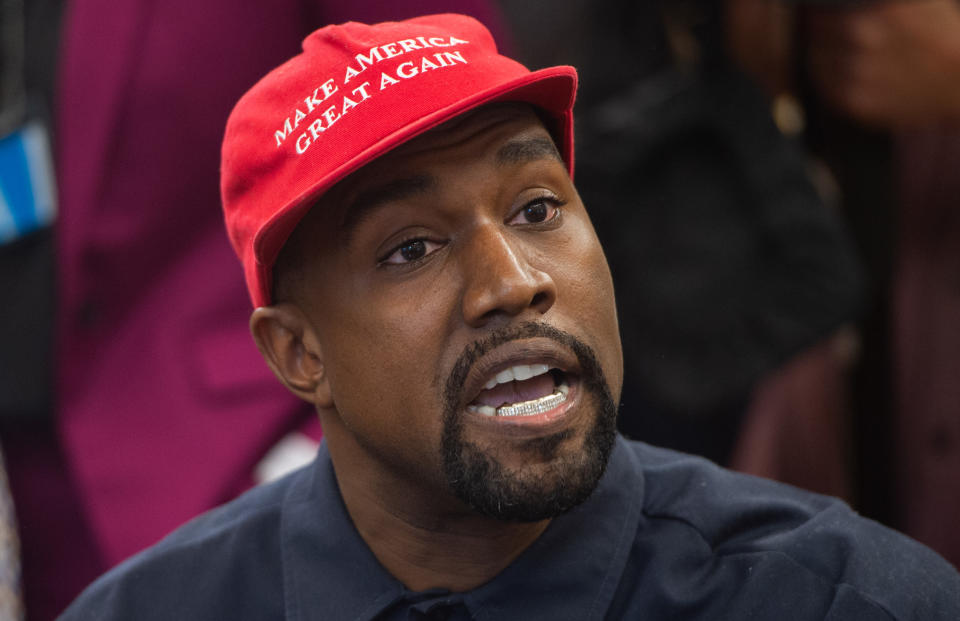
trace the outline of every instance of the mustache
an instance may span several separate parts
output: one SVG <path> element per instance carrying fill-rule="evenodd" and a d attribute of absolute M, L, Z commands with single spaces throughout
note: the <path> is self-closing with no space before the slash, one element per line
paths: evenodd
<path fill-rule="evenodd" d="M 526 322 L 520 324 L 499 329 L 467 346 L 457 359 L 445 383 L 443 392 L 448 414 L 452 415 L 470 370 L 477 360 L 494 349 L 510 341 L 532 338 L 546 338 L 554 341 L 574 352 L 578 360 L 582 375 L 580 380 L 588 386 L 609 393 L 604 375 L 595 352 L 585 343 L 573 335 L 545 323 L 535 322 Z"/>

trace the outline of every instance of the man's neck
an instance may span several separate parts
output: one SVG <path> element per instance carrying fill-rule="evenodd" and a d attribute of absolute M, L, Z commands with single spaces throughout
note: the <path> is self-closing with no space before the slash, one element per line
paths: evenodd
<path fill-rule="evenodd" d="M 410 590 L 419 591 L 436 588 L 459 592 L 471 590 L 495 577 L 543 533 L 549 521 L 533 523 L 506 523 L 474 514 L 447 514 L 442 516 L 412 515 L 403 511 L 397 511 L 374 498 L 361 494 L 344 498 L 351 516 L 361 536 L 384 567 Z"/>
<path fill-rule="evenodd" d="M 531 523 L 506 522 L 479 515 L 455 499 L 429 491 L 423 486 L 411 484 L 402 476 L 384 478 L 372 476 L 366 464 L 358 464 L 350 458 L 358 453 L 344 452 L 338 455 L 328 432 L 328 441 L 342 498 L 357 530 L 383 567 L 410 590 L 417 591 L 440 588 L 456 592 L 468 591 L 490 580 L 504 569 L 540 536 L 549 524 L 549 520 Z"/>

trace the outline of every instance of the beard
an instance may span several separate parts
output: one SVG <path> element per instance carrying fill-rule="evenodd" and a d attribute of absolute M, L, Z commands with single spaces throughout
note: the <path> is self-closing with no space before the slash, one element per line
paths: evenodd
<path fill-rule="evenodd" d="M 504 521 L 533 522 L 558 516 L 581 504 L 590 496 L 605 471 L 616 437 L 616 405 L 597 358 L 592 349 L 572 335 L 542 323 L 525 323 L 514 328 L 500 331 L 466 349 L 457 360 L 445 385 L 442 443 L 443 475 L 455 496 L 479 513 Z M 581 372 L 580 385 L 595 406 L 595 418 L 585 437 L 583 448 L 569 455 L 558 456 L 559 448 L 574 433 L 569 430 L 527 441 L 524 448 L 538 454 L 546 465 L 538 471 L 511 469 L 499 462 L 490 452 L 464 438 L 462 413 L 458 397 L 470 368 L 485 353 L 506 342 L 533 337 L 549 338 L 572 350 L 577 356 Z"/>

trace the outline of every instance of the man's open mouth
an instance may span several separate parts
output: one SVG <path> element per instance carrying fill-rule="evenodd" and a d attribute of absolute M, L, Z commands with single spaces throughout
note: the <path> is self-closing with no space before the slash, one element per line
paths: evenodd
<path fill-rule="evenodd" d="M 510 417 L 533 416 L 547 412 L 557 407 L 566 401 L 570 389 L 566 374 L 558 368 L 552 368 L 546 364 L 539 363 L 527 365 L 514 365 L 501 370 L 488 380 L 478 395 L 467 407 L 467 411 L 487 416 Z"/>

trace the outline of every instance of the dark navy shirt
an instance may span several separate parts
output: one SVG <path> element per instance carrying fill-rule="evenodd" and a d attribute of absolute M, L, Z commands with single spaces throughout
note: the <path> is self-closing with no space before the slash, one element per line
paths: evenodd
<path fill-rule="evenodd" d="M 98 580 L 63 615 L 62 620 L 293 620 L 445 619 L 585 621 L 602 619 L 805 620 L 960 620 L 960 576 L 949 564 L 920 544 L 853 513 L 844 503 L 772 482 L 726 471 L 702 459 L 619 439 L 608 468 L 595 493 L 583 505 L 552 521 L 542 536 L 498 576 L 467 593 L 410 592 L 380 565 L 355 529 L 342 502 L 325 444 L 313 464 L 198 518 Z"/>

